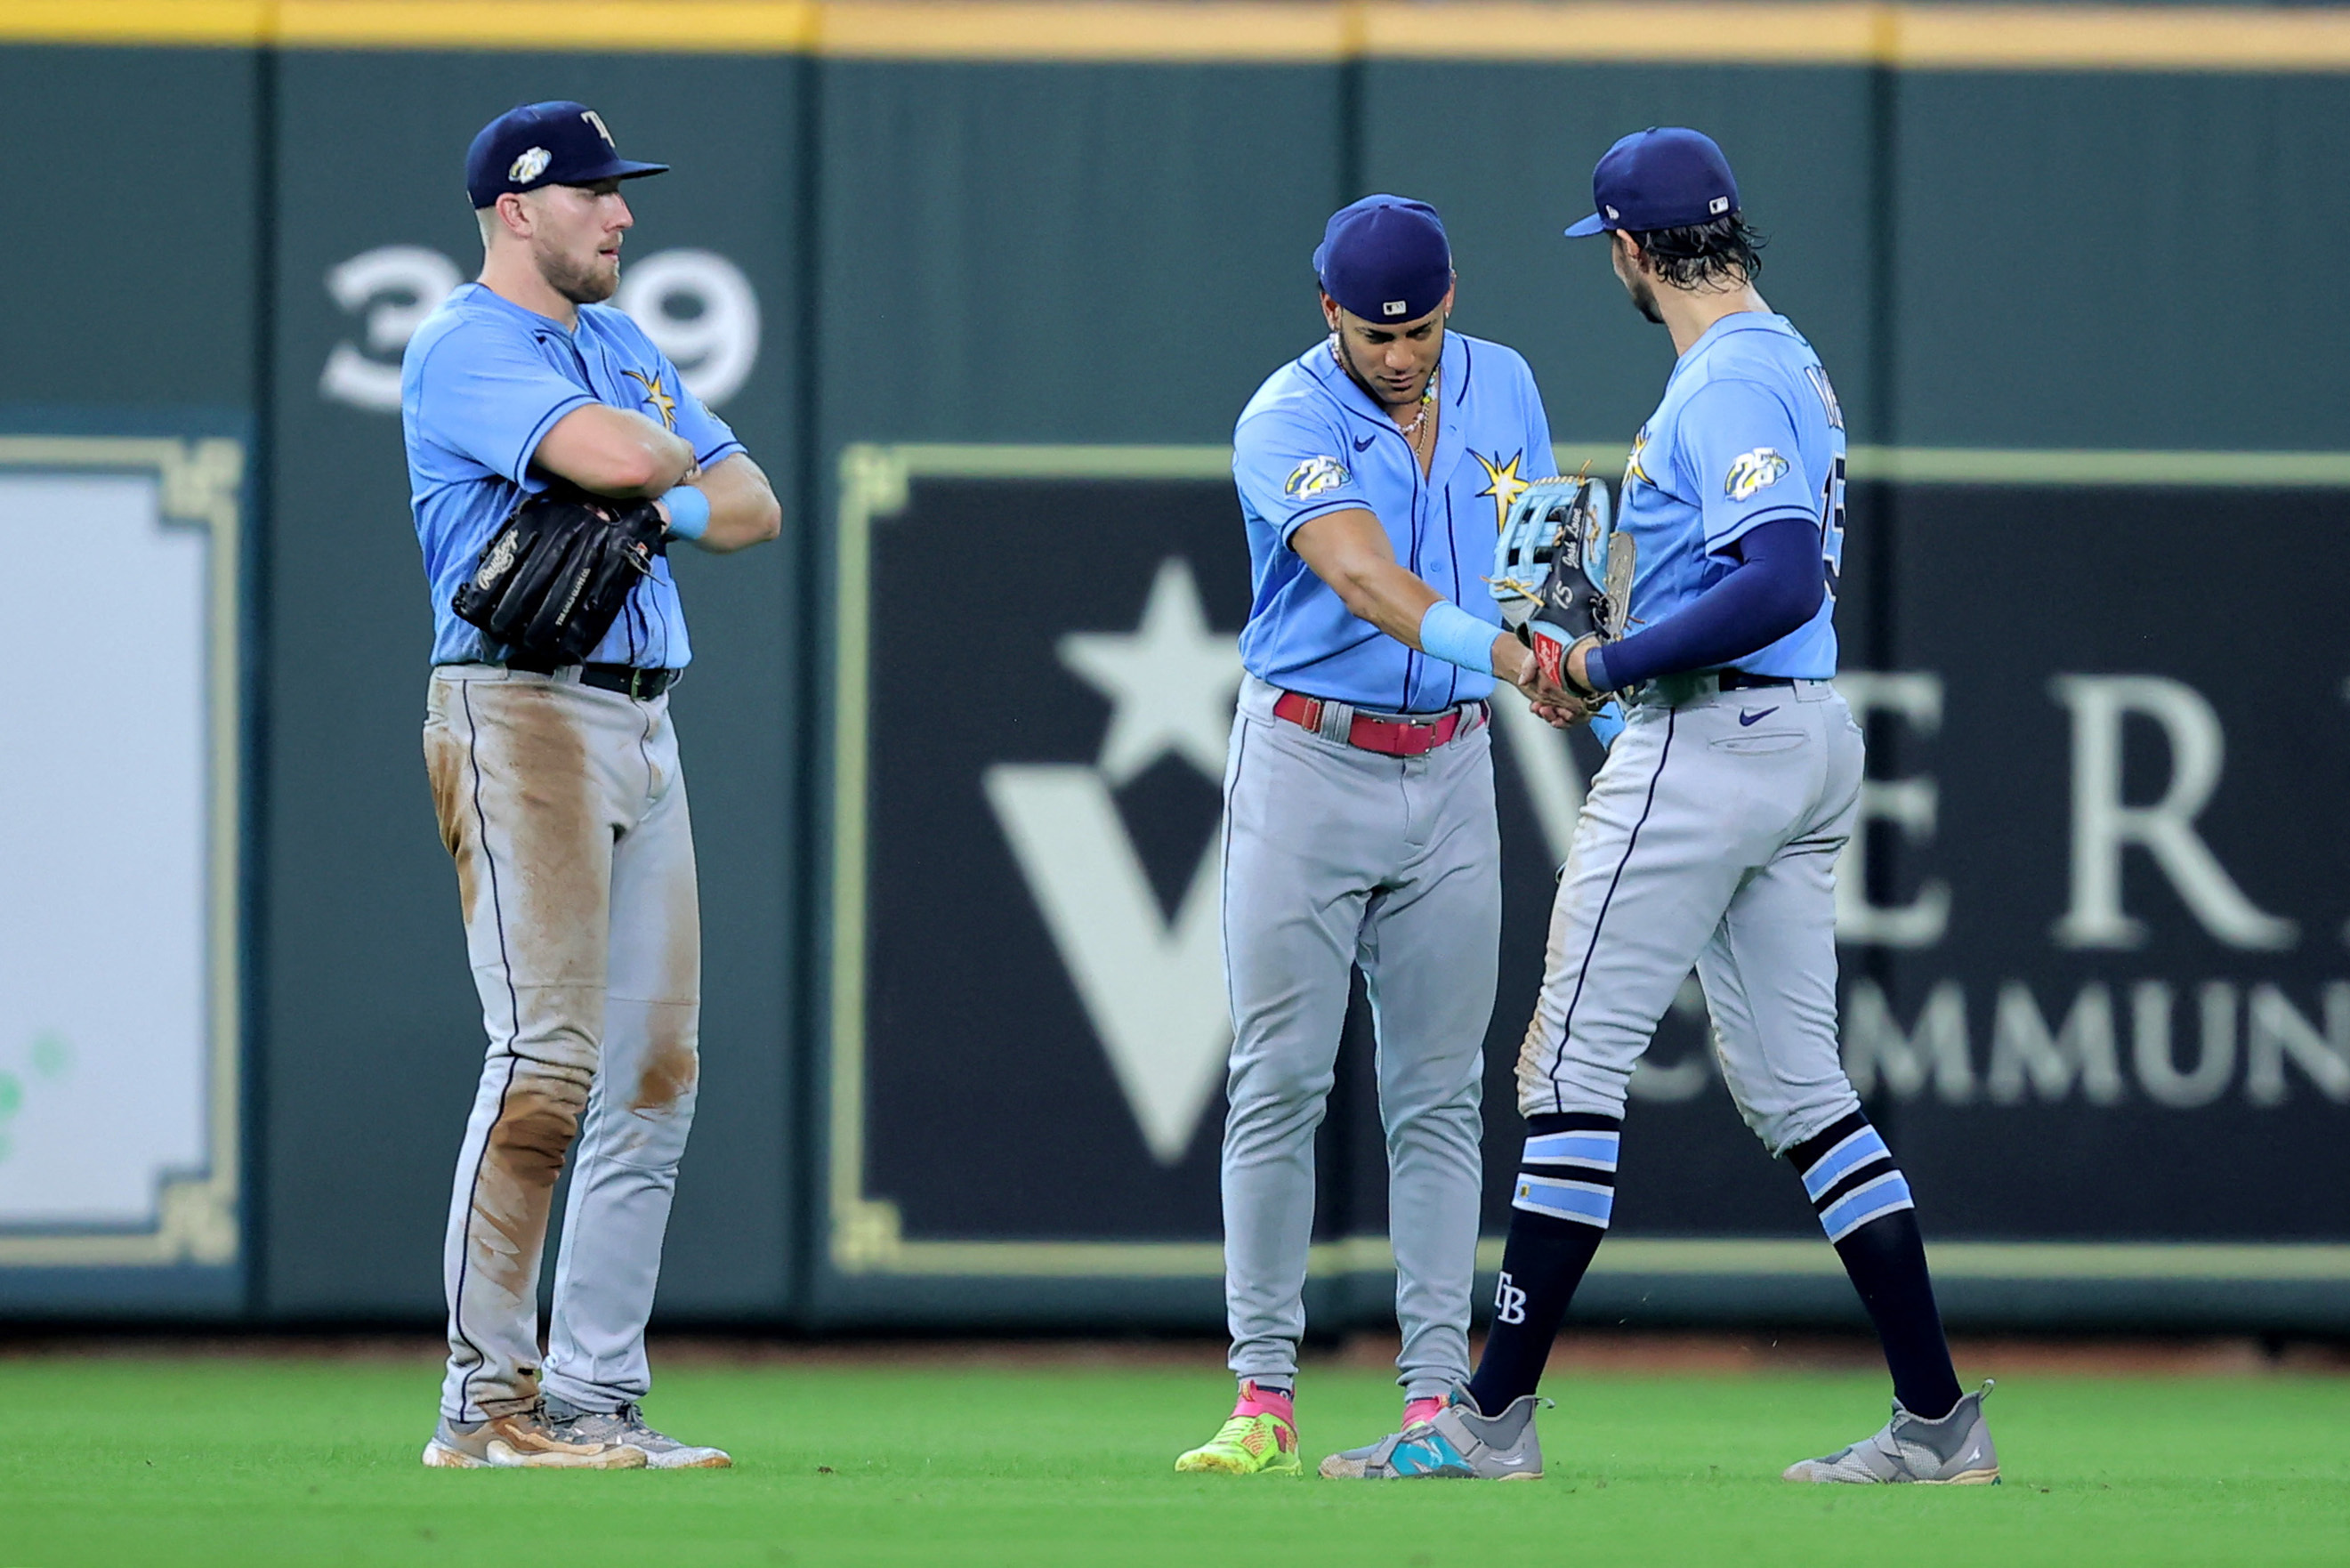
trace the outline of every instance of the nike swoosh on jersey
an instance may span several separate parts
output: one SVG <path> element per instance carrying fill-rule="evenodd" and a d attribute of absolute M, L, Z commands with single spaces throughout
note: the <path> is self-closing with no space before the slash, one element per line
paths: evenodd
<path fill-rule="evenodd" d="M 1354 449 L 1358 452 L 1367 451 L 1376 439 L 1376 435 L 1361 437 L 1354 441 Z"/>
<path fill-rule="evenodd" d="M 1739 722 L 1742 727 L 1750 726 L 1777 711 L 1775 706 L 1756 711 L 1742 711 Z"/>

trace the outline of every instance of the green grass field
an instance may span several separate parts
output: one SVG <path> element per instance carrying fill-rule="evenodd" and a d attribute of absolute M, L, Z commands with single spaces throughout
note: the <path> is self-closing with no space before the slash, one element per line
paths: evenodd
<path fill-rule="evenodd" d="M 665 1374 L 650 1412 L 673 1431 L 733 1449 L 732 1472 L 426 1472 L 416 1459 L 432 1418 L 435 1370 L 421 1363 L 177 1356 L 0 1359 L 0 1568 L 78 1564 L 1880 1564 L 2350 1563 L 2350 1380 L 2333 1377 L 2022 1378 L 2002 1384 L 1991 1407 L 2007 1484 L 1976 1489 L 1808 1489 L 1775 1480 L 1785 1462 L 1860 1435 L 1883 1418 L 1882 1382 L 1861 1375 L 1556 1376 L 1544 1426 L 1548 1478 L 1534 1484 L 1376 1484 L 1176 1477 L 1171 1457 L 1211 1430 L 1228 1394 L 1212 1373 L 1050 1367 L 1035 1372 L 873 1366 L 688 1367 Z M 1384 1431 L 1397 1408 L 1393 1386 L 1374 1372 L 1310 1373 L 1300 1408 L 1308 1459 Z"/>

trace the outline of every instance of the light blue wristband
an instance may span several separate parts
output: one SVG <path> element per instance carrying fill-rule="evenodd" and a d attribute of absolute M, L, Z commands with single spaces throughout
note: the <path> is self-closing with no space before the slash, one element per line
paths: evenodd
<path fill-rule="evenodd" d="M 681 484 L 665 493 L 660 499 L 670 514 L 669 534 L 672 536 L 691 540 L 699 540 L 706 535 L 711 511 L 711 503 L 705 493 L 691 485 Z"/>
<path fill-rule="evenodd" d="M 1424 652 L 1475 672 L 1491 675 L 1492 645 L 1500 628 L 1472 616 L 1453 602 L 1440 598 L 1429 607 L 1419 628 L 1419 640 Z"/>

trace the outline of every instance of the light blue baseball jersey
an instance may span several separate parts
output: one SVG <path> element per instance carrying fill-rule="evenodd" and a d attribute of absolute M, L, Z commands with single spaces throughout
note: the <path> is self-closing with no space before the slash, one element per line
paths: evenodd
<path fill-rule="evenodd" d="M 1493 680 L 1410 648 L 1355 616 L 1290 546 L 1295 529 L 1315 518 L 1351 507 L 1370 511 L 1387 530 L 1397 561 L 1471 614 L 1501 629 L 1500 612 L 1485 583 L 1496 535 L 1513 501 L 1534 479 L 1555 476 L 1548 423 L 1531 370 L 1519 354 L 1496 343 L 1448 331 L 1436 382 L 1440 424 L 1426 475 L 1395 421 L 1344 371 L 1326 340 L 1274 372 L 1243 409 L 1235 429 L 1233 467 L 1253 559 L 1253 603 L 1240 644 L 1245 668 L 1274 686 L 1382 711 L 1430 711 L 1491 695 Z"/>
<path fill-rule="evenodd" d="M 435 613 L 434 664 L 494 661 L 503 651 L 452 610 L 451 602 L 492 534 L 525 495 L 545 490 L 550 476 L 530 466 L 538 443 L 567 412 L 593 401 L 645 413 L 690 442 L 705 468 L 743 449 L 728 427 L 707 410 L 638 325 L 617 307 L 581 305 L 576 329 L 518 306 L 477 283 L 457 288 L 411 339 L 402 364 L 402 419 L 414 516 Z M 610 630 L 588 656 L 589 662 L 675 669 L 690 662 L 691 647 L 668 559 L 656 556 L 651 576 L 636 587 Z"/>
<path fill-rule="evenodd" d="M 1735 567 L 1724 551 L 1755 525 L 1783 518 L 1801 517 L 1820 524 L 1827 594 L 1810 622 L 1733 664 L 1752 674 L 1825 680 L 1836 671 L 1837 648 L 1833 621 L 1844 538 L 1846 435 L 1836 395 L 1814 349 L 1783 317 L 1748 311 L 1725 317 L 1679 358 L 1659 405 L 1638 434 L 1625 473 L 1616 527 L 1634 538 L 1638 565 L 1629 607 L 1635 631 L 1677 612 Z"/>

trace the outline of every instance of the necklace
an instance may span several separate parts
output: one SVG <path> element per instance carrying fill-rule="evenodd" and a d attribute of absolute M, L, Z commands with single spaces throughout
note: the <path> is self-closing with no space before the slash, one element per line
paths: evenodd
<path fill-rule="evenodd" d="M 1441 369 L 1431 376 L 1430 384 L 1421 396 L 1419 410 L 1410 423 L 1401 427 L 1401 432 L 1409 443 L 1416 444 L 1419 435 L 1436 402 L 1437 380 Z"/>

